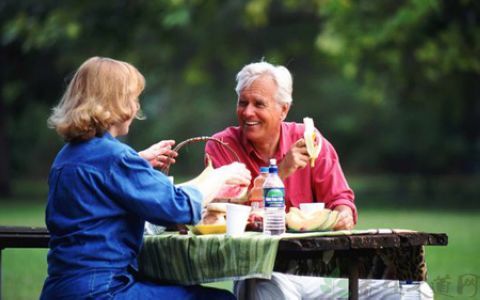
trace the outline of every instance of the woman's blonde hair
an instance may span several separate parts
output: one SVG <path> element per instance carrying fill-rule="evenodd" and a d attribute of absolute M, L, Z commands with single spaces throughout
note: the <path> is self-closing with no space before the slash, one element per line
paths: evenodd
<path fill-rule="evenodd" d="M 69 84 L 65 93 L 48 120 L 49 127 L 55 129 L 66 141 L 87 140 L 95 136 L 100 136 L 113 125 L 122 123 L 134 117 L 138 119 L 143 118 L 139 106 L 139 97 L 145 86 L 145 80 L 143 76 L 135 67 L 128 63 L 108 58 L 92 57 L 83 63 L 77 71 Z"/>

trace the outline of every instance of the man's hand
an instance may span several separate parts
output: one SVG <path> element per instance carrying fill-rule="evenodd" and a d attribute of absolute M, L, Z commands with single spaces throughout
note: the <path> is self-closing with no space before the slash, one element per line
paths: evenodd
<path fill-rule="evenodd" d="M 157 143 L 144 150 L 139 152 L 140 156 L 148 161 L 153 167 L 157 168 L 161 168 L 166 165 L 175 164 L 175 158 L 179 154 L 171 149 L 175 142 L 174 140 L 165 140 Z"/>
<path fill-rule="evenodd" d="M 340 205 L 336 207 L 335 206 L 334 210 L 338 211 L 339 215 L 338 216 L 338 220 L 334 228 L 334 230 L 348 230 L 353 229 L 355 225 L 354 222 L 352 209 L 348 206 L 344 205 Z"/>
<path fill-rule="evenodd" d="M 286 178 L 292 174 L 298 169 L 304 168 L 309 162 L 309 157 L 306 146 L 305 140 L 302 138 L 297 141 L 293 144 L 291 148 L 283 159 L 279 164 L 279 174 L 282 179 Z"/>

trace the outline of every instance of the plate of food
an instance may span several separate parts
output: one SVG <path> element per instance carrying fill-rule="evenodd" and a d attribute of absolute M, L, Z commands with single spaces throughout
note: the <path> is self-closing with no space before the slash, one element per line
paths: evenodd
<path fill-rule="evenodd" d="M 193 233 L 198 235 L 215 234 L 224 234 L 226 231 L 226 224 L 211 224 L 213 225 L 198 224 L 198 225 L 191 227 L 192 234 Z"/>
<path fill-rule="evenodd" d="M 210 234 L 221 234 L 226 233 L 226 203 L 209 203 L 203 213 L 201 222 L 195 226 L 191 226 L 190 229 L 192 233 L 201 235 Z"/>

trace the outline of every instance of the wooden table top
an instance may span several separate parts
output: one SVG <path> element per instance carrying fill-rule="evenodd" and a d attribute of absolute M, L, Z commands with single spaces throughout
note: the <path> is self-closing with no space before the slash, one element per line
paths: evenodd
<path fill-rule="evenodd" d="M 308 237 L 281 239 L 279 245 L 279 251 L 301 251 L 306 252 L 313 251 L 336 250 L 361 249 L 375 249 L 392 247 L 396 248 L 410 246 L 435 245 L 448 245 L 448 235 L 443 233 L 407 232 L 394 232 L 390 233 L 363 234 Z M 48 230 L 44 227 L 1 226 L 0 227 L 0 248 L 14 247 L 32 248 L 43 247 L 47 248 L 50 237 Z"/>

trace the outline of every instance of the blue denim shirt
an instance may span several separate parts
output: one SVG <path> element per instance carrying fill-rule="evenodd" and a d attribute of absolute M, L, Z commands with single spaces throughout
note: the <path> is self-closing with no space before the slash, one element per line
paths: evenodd
<path fill-rule="evenodd" d="M 50 248 L 48 255 L 48 278 L 45 284 L 42 296 L 53 295 L 76 295 L 87 293 L 94 295 L 99 286 L 111 293 L 112 278 L 118 275 L 128 275 L 128 279 L 114 283 L 117 289 L 133 281 L 127 270 L 128 266 L 136 266 L 136 258 L 142 243 L 145 220 L 160 225 L 197 223 L 201 217 L 202 195 L 198 190 L 191 187 L 175 188 L 164 174 L 154 169 L 132 149 L 107 133 L 102 136 L 83 142 L 74 142 L 66 144 L 56 157 L 49 176 L 49 192 L 46 213 L 46 223 L 51 235 Z M 96 283 L 92 283 L 92 276 L 96 277 Z"/>

